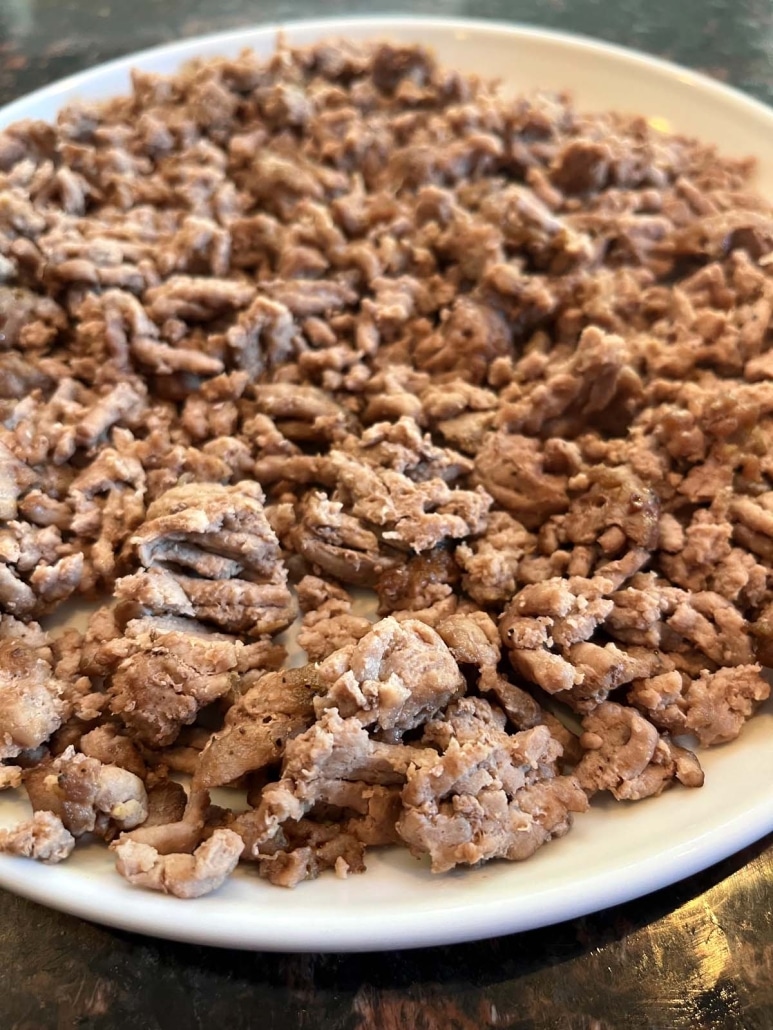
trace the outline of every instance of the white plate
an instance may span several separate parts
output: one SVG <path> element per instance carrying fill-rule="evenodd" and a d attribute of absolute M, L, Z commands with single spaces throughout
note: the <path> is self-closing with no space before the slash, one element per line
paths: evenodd
<path fill-rule="evenodd" d="M 249 870 L 242 871 L 215 894 L 191 903 L 131 888 L 115 874 L 109 854 L 96 844 L 77 851 L 69 862 L 53 868 L 6 857 L 0 861 L 0 885 L 44 904 L 103 923 L 163 937 L 230 947 L 281 950 L 375 950 L 449 943 L 523 930 L 564 920 L 645 894 L 704 868 L 773 830 L 773 704 L 769 703 L 736 743 L 701 755 L 707 782 L 702 790 L 675 789 L 660 798 L 634 804 L 596 803 L 565 839 L 553 842 L 524 864 L 492 863 L 484 868 L 435 877 L 401 848 L 370 854 L 367 873 L 342 882 L 327 874 L 290 892 L 266 884 Z M 284 27 L 289 42 L 299 44 L 338 35 L 353 39 L 388 37 L 433 45 L 442 61 L 461 70 L 501 77 L 513 90 L 570 89 L 584 109 L 621 109 L 660 119 L 659 124 L 715 142 L 728 154 L 756 154 L 760 161 L 758 186 L 773 197 L 773 111 L 701 76 L 665 63 L 610 46 L 563 35 L 487 23 L 422 19 L 373 18 L 295 23 Z M 245 45 L 267 55 L 275 44 L 277 26 L 210 36 L 147 51 L 64 80 L 0 110 L 0 126 L 23 117 L 52 119 L 61 105 L 75 97 L 99 98 L 128 91 L 130 67 L 169 73 L 191 56 L 235 55 Z M 0 797 L 0 822 L 8 826 L 25 813 L 23 802 Z"/>

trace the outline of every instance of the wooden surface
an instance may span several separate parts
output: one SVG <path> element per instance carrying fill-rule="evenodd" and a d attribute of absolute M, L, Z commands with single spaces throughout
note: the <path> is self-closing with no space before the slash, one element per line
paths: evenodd
<path fill-rule="evenodd" d="M 294 1027 L 312 1030 L 478 1030 L 489 1027 L 606 1030 L 767 1030 L 773 1029 L 773 836 L 700 875 L 648 897 L 593 916 L 530 933 L 454 947 L 363 955 L 272 955 L 229 952 L 146 939 L 88 924 L 0 892 L 0 1030 L 210 1028 L 224 1029 Z M 0 104 L 77 69 L 159 42 L 245 24 L 313 14 L 368 13 L 370 2 L 253 3 L 239 0 L 0 0 Z M 579 31 L 666 56 L 736 84 L 764 100 L 773 100 L 773 4 L 768 0 L 617 0 L 466 0 L 414 0 L 381 5 L 394 11 L 487 17 Z"/>

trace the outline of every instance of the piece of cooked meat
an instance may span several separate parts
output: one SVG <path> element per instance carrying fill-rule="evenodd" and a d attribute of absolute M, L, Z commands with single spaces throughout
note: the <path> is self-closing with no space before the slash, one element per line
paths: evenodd
<path fill-rule="evenodd" d="M 146 830 L 156 826 L 173 824 L 182 820 L 187 808 L 188 799 L 184 786 L 173 779 L 162 779 L 147 788 L 148 798 L 148 815 L 141 828 Z M 176 848 L 172 850 L 183 850 Z"/>
<path fill-rule="evenodd" d="M 289 822 L 279 829 L 270 841 L 260 844 L 251 857 L 257 862 L 261 875 L 277 886 L 292 888 L 303 880 L 316 878 L 324 869 L 332 869 L 339 878 L 345 878 L 352 873 L 365 872 L 365 843 L 354 832 L 356 820 L 343 823 L 304 818 L 296 822 Z M 245 840 L 245 854 L 250 851 L 250 818 L 251 812 L 237 817 L 230 827 Z M 394 842 L 394 832 L 388 840 Z"/>
<path fill-rule="evenodd" d="M 398 559 L 393 549 L 380 547 L 378 535 L 344 510 L 343 503 L 329 498 L 321 492 L 309 491 L 300 506 L 299 517 L 291 535 L 293 547 L 314 569 L 335 577 L 343 582 L 358 586 L 373 586 L 383 573 L 397 564 Z"/>
<path fill-rule="evenodd" d="M 0 829 L 0 853 L 21 856 L 52 864 L 65 860 L 71 853 L 75 845 L 75 838 L 65 827 L 59 817 L 50 811 L 36 811 L 30 819 L 10 829 Z"/>
<path fill-rule="evenodd" d="M 561 749 L 544 725 L 512 735 L 504 733 L 504 718 L 482 699 L 467 698 L 451 704 L 444 716 L 426 725 L 423 741 L 439 749 L 434 760 L 410 767 L 403 793 L 403 811 L 397 823 L 398 832 L 414 855 L 429 854 L 433 872 L 442 872 L 461 864 L 474 865 L 497 857 L 522 861 L 552 838 L 564 835 L 571 827 L 572 813 L 585 811 L 588 801 L 574 778 L 554 775 L 554 766 Z"/>
<path fill-rule="evenodd" d="M 362 792 L 373 786 L 392 786 L 404 783 L 409 768 L 422 763 L 434 754 L 426 748 L 380 742 L 371 739 L 358 718 L 342 718 L 334 708 L 325 712 L 308 730 L 289 741 L 285 748 L 281 779 L 265 787 L 251 827 L 253 854 L 257 854 L 260 846 L 273 838 L 279 828 L 288 820 L 299 820 L 319 803 L 339 803 L 342 783 L 356 785 L 352 789 Z"/>
<path fill-rule="evenodd" d="M 296 591 L 300 610 L 304 614 L 318 610 L 328 602 L 334 601 L 351 603 L 351 598 L 346 589 L 332 582 L 313 575 L 304 575 L 297 584 Z"/>
<path fill-rule="evenodd" d="M 103 645 L 98 663 L 106 675 L 106 688 L 111 712 L 118 717 L 138 741 L 153 746 L 165 746 L 173 743 L 182 727 L 194 721 L 200 709 L 227 694 L 236 682 L 241 641 L 211 631 L 193 620 L 145 618 L 129 621 L 121 637 L 110 640 Z"/>
<path fill-rule="evenodd" d="M 438 548 L 416 555 L 386 571 L 380 576 L 375 586 L 379 599 L 379 614 L 383 616 L 398 611 L 410 611 L 423 610 L 452 595 L 459 578 L 459 571 L 452 553 L 443 547 Z"/>
<path fill-rule="evenodd" d="M 538 725 L 546 725 L 551 734 L 559 743 L 562 749 L 560 766 L 573 766 L 579 760 L 581 752 L 577 738 L 552 712 L 546 710 L 528 691 L 513 683 L 495 669 L 483 668 L 478 679 L 477 688 L 483 695 L 492 694 L 512 725 L 517 730 L 531 729 Z"/>
<path fill-rule="evenodd" d="M 88 831 L 106 837 L 117 830 L 129 830 L 141 824 L 147 816 L 147 795 L 142 780 L 131 772 L 114 765 L 105 765 L 96 759 L 75 752 L 73 747 L 69 746 L 49 764 L 43 764 L 27 771 L 24 782 L 34 811 L 47 810 L 58 816 L 66 828 L 77 838 Z"/>
<path fill-rule="evenodd" d="M 344 718 L 355 717 L 364 725 L 399 734 L 420 725 L 466 690 L 465 681 L 451 653 L 437 632 L 418 620 L 397 621 L 390 617 L 375 624 L 371 631 L 354 644 L 344 647 L 330 655 L 317 669 L 318 680 L 324 691 L 313 703 L 317 716 L 334 707 Z"/>
<path fill-rule="evenodd" d="M 17 757 L 22 751 L 36 748 L 47 741 L 53 732 L 59 728 L 66 714 L 66 706 L 63 698 L 64 684 L 56 678 L 50 662 L 17 637 L 0 639 L 0 757 L 4 759 Z"/>
<path fill-rule="evenodd" d="M 512 432 L 544 436 L 571 437 L 578 427 L 596 426 L 601 422 L 618 430 L 626 425 L 641 404 L 642 383 L 631 363 L 631 344 L 618 335 L 608 334 L 597 326 L 588 326 L 581 332 L 575 348 L 564 360 L 551 366 L 544 379 L 519 384 L 514 399 L 505 391 L 497 422 Z"/>
<path fill-rule="evenodd" d="M 119 599 L 136 602 L 149 612 L 161 615 L 169 614 L 195 618 L 203 622 L 210 622 L 227 632 L 258 637 L 280 631 L 293 621 L 295 610 L 290 592 L 284 583 L 255 583 L 245 580 L 208 580 L 155 567 L 122 578 L 116 583 L 115 594 Z"/>
<path fill-rule="evenodd" d="M 304 613 L 297 639 L 298 646 L 305 651 L 310 662 L 320 662 L 340 648 L 357 642 L 371 630 L 372 626 L 370 619 L 354 614 L 352 599 L 342 590 L 312 576 L 305 576 L 298 585 L 299 602 Z"/>
<path fill-rule="evenodd" d="M 199 758 L 194 775 L 194 784 L 198 787 L 209 788 L 233 782 L 248 772 L 256 771 L 279 762 L 282 757 L 287 741 L 307 728 L 314 720 L 314 696 L 325 688 L 317 668 L 311 665 L 300 668 L 268 673 L 256 679 L 227 713 L 223 730 L 214 734 Z"/>
<path fill-rule="evenodd" d="M 146 473 L 137 457 L 130 453 L 122 453 L 114 448 L 104 448 L 87 468 L 78 474 L 70 486 L 67 499 L 73 511 L 70 527 L 87 549 L 92 578 L 111 587 L 123 563 L 121 552 L 129 535 L 142 521 L 145 514 Z"/>
<path fill-rule="evenodd" d="M 485 436 L 475 459 L 475 478 L 506 512 L 528 529 L 538 528 L 546 517 L 566 510 L 569 504 L 568 481 L 566 473 L 548 471 L 541 441 L 519 434 L 509 434 L 499 430 Z"/>
<path fill-rule="evenodd" d="M 517 673 L 580 712 L 590 711 L 619 686 L 651 673 L 659 664 L 658 657 L 639 648 L 622 649 L 612 642 L 592 639 L 614 609 L 614 603 L 609 596 L 631 571 L 626 564 L 611 562 L 591 578 L 572 576 L 568 578 L 552 577 L 542 582 L 528 584 L 517 593 L 503 614 L 499 628 L 511 663 Z"/>
<path fill-rule="evenodd" d="M 516 519 L 504 511 L 491 511 L 485 533 L 457 547 L 454 553 L 455 560 L 463 570 L 462 583 L 465 590 L 474 600 L 484 605 L 508 602 L 515 592 L 519 565 L 522 558 L 534 548 L 535 540 L 532 534 Z"/>
<path fill-rule="evenodd" d="M 129 839 L 121 841 L 115 847 L 117 872 L 133 885 L 147 888 L 187 899 L 199 897 L 218 889 L 235 869 L 244 846 L 239 835 L 227 829 L 216 829 L 210 838 L 201 844 L 193 854 L 168 854 L 161 857 L 153 847 Z"/>
<path fill-rule="evenodd" d="M 770 683 L 763 677 L 760 665 L 743 665 L 732 668 L 702 671 L 697 677 L 692 678 L 675 670 L 633 682 L 627 698 L 657 726 L 674 734 L 694 733 L 702 746 L 725 743 L 737 737 L 760 703 L 770 697 Z"/>
<path fill-rule="evenodd" d="M 231 487 L 218 484 L 186 484 L 169 489 L 148 507 L 145 520 L 129 540 L 144 570 L 118 583 L 117 596 L 135 600 L 157 614 L 172 612 L 214 622 L 225 630 L 256 635 L 276 632 L 292 622 L 296 609 L 286 584 L 287 574 L 276 537 L 265 516 L 263 489 L 255 482 L 241 482 Z"/>
<path fill-rule="evenodd" d="M 0 612 L 26 620 L 47 614 L 72 595 L 82 586 L 84 579 L 84 555 L 64 540 L 62 532 L 54 523 L 40 527 L 29 522 L 16 520 L 3 523 L 0 529 Z"/>
<path fill-rule="evenodd" d="M 79 750 L 88 757 L 96 759 L 105 765 L 116 765 L 127 770 L 144 779 L 147 771 L 140 749 L 130 736 L 121 733 L 116 725 L 105 722 L 83 734 L 78 741 Z"/>
<path fill-rule="evenodd" d="M 22 768 L 14 765 L 6 765 L 0 765 L 0 790 L 15 789 L 21 786 L 22 782 Z"/>
<path fill-rule="evenodd" d="M 367 526 L 376 527 L 385 541 L 401 549 L 412 549 L 417 552 L 427 551 L 447 541 L 461 540 L 479 533 L 485 529 L 491 498 L 480 486 L 475 490 L 453 488 L 440 476 L 418 481 L 391 467 L 374 466 L 342 451 L 332 450 L 328 461 L 337 486 L 332 499 L 340 500 L 347 512 Z"/>
<path fill-rule="evenodd" d="M 485 611 L 459 611 L 439 621 L 436 628 L 439 635 L 448 647 L 457 664 L 477 666 L 480 672 L 496 668 L 500 658 L 500 640 L 498 628 L 490 616 Z"/>
<path fill-rule="evenodd" d="M 164 791 L 167 796 L 166 803 L 160 805 L 152 787 L 148 794 L 148 817 L 137 827 L 128 829 L 119 836 L 118 845 L 126 840 L 151 847 L 162 855 L 177 853 L 192 853 L 202 840 L 210 807 L 209 793 L 205 790 L 193 789 L 187 797 L 176 792 L 170 797 L 169 781 L 162 781 Z"/>
<path fill-rule="evenodd" d="M 634 800 L 659 794 L 676 779 L 687 786 L 694 787 L 703 785 L 703 773 L 695 755 L 660 736 L 656 728 L 634 709 L 606 701 L 583 719 L 580 743 L 585 752 L 575 769 L 576 778 L 590 796 L 600 790 L 608 790 L 617 800 Z"/>
<path fill-rule="evenodd" d="M 184 484 L 167 491 L 149 506 L 142 526 L 130 539 L 141 564 L 147 568 L 160 564 L 169 567 L 184 569 L 208 578 L 272 577 L 278 556 L 277 541 L 266 520 L 263 508 L 263 492 L 257 484 L 244 482 L 231 487 L 223 487 L 217 484 Z"/>

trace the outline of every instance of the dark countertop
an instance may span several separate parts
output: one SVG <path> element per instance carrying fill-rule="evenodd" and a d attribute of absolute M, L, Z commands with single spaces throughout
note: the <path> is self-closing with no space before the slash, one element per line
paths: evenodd
<path fill-rule="evenodd" d="M 156 941 L 88 924 L 0 892 L 0 1026 L 5 1030 L 198 1027 L 253 1028 L 478 1030 L 489 1027 L 605 1030 L 769 1030 L 773 1025 L 773 836 L 699 875 L 641 900 L 559 926 L 475 944 L 377 955 L 257 955 Z M 0 0 L 0 104 L 74 71 L 149 45 L 236 26 L 321 14 L 372 13 L 369 0 L 289 2 L 262 0 Z M 580 32 L 652 52 L 706 72 L 773 103 L 773 3 L 769 0 L 490 0 L 392 0 L 389 11 L 494 18 Z"/>

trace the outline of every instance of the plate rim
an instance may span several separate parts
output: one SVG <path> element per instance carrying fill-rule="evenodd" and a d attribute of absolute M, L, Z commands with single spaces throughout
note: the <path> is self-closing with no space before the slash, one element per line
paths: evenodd
<path fill-rule="evenodd" d="M 632 900 L 678 882 L 714 864 L 773 831 L 773 806 L 762 800 L 751 808 L 729 814 L 713 832 L 724 835 L 721 844 L 712 849 L 710 863 L 696 838 L 668 847 L 660 854 L 663 860 L 642 870 L 641 858 L 585 878 L 568 901 L 563 890 L 547 886 L 531 898 L 545 894 L 545 908 L 519 917 L 500 898 L 456 903 L 450 895 L 444 912 L 450 918 L 440 932 L 431 919 L 419 927 L 412 912 L 393 910 L 378 928 L 378 937 L 363 935 L 359 910 L 342 910 L 335 930 L 311 920 L 292 926 L 207 924 L 206 917 L 190 921 L 201 901 L 192 910 L 177 899 L 153 895 L 151 909 L 166 913 L 167 921 L 149 920 L 146 910 L 128 885 L 106 904 L 95 902 L 88 893 L 89 873 L 80 889 L 64 895 L 45 877 L 45 870 L 25 859 L 0 856 L 0 886 L 59 911 L 116 928 L 191 943 L 250 950 L 351 952 L 446 945 L 544 927 Z M 496 20 L 386 14 L 314 18 L 294 18 L 189 37 L 131 52 L 52 82 L 0 106 L 0 128 L 26 116 L 25 107 L 66 97 L 95 81 L 164 58 L 180 64 L 204 50 L 254 45 L 284 31 L 312 33 L 317 37 L 346 34 L 348 28 L 372 29 L 374 35 L 396 28 L 510 37 L 514 43 L 534 38 L 589 55 L 596 54 L 700 90 L 705 98 L 732 102 L 773 128 L 773 109 L 756 98 L 698 72 L 641 51 L 579 34 Z M 177 924 L 174 913 L 184 916 Z"/>
<path fill-rule="evenodd" d="M 671 846 L 658 854 L 662 862 L 646 864 L 648 860 L 638 858 L 580 881 L 568 904 L 561 889 L 547 887 L 530 895 L 531 911 L 529 917 L 514 920 L 512 910 L 499 898 L 458 903 L 450 896 L 441 912 L 447 921 L 440 934 L 431 918 L 418 925 L 416 913 L 393 909 L 378 928 L 378 937 L 362 935 L 363 912 L 338 910 L 334 929 L 317 918 L 278 926 L 208 923 L 201 902 L 217 902 L 217 892 L 190 905 L 181 899 L 134 889 L 117 877 L 109 903 L 101 908 L 88 896 L 90 874 L 80 870 L 82 881 L 71 895 L 62 895 L 45 876 L 47 869 L 28 859 L 0 855 L 0 887 L 56 911 L 119 930 L 190 944 L 243 950 L 294 953 L 351 953 L 445 946 L 542 929 L 630 902 L 681 882 L 712 867 L 773 832 L 773 817 L 768 810 L 768 831 L 759 834 L 759 824 L 751 817 L 765 811 L 764 801 L 752 809 L 730 817 L 718 827 L 726 836 L 708 865 L 696 839 Z M 296 890 L 313 890 L 316 880 L 299 885 Z M 155 915 L 140 903 L 132 906 L 132 898 L 159 911 Z M 537 911 L 534 901 L 545 901 L 545 907 Z M 651 798 L 637 804 L 657 803 L 658 798 Z M 465 876 L 465 870 L 457 870 L 455 876 Z M 428 916 L 439 915 L 433 906 Z M 636 878 L 636 886 L 631 890 L 631 878 Z M 270 890 L 276 889 L 257 881 Z"/>

